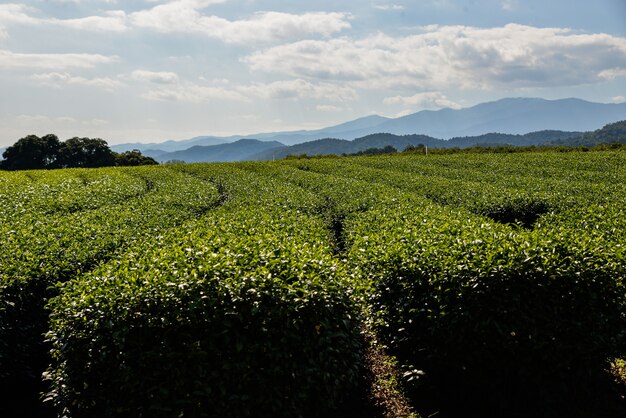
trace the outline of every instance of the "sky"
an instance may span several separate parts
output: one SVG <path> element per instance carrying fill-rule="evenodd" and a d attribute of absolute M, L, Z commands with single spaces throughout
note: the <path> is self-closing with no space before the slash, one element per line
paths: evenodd
<path fill-rule="evenodd" d="M 395 117 L 427 109 L 459 108 L 507 97 L 578 98 L 601 103 L 626 102 L 626 0 L 332 0 L 300 1 L 288 0 L 40 0 L 15 2 L 0 1 L 0 147 L 8 146 L 25 135 L 54 133 L 62 140 L 75 136 L 104 138 L 110 145 L 128 142 L 157 142 L 203 135 L 230 135 L 321 128 L 372 114 Z"/>

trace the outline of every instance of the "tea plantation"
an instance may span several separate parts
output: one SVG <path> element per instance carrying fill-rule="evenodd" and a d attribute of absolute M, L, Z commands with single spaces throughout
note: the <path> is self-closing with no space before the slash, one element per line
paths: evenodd
<path fill-rule="evenodd" d="M 392 386 L 417 417 L 626 417 L 626 382 L 620 380 L 626 352 L 626 151 L 377 156 L 234 163 L 0 172 L 0 416 L 49 417 L 379 417 L 395 415 L 375 389 Z M 377 350 L 396 373 L 383 378 L 371 367 L 371 350 Z"/>

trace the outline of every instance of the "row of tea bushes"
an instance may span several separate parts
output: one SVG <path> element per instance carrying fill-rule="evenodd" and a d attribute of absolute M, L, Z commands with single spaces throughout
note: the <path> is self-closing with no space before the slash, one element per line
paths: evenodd
<path fill-rule="evenodd" d="M 16 217 L 31 216 L 38 213 L 42 218 L 87 210 L 93 210 L 107 205 L 123 203 L 148 191 L 145 179 L 138 175 L 138 170 L 119 170 L 107 168 L 98 170 L 76 169 L 46 171 L 45 176 L 40 173 L 30 171 L 2 172 L 0 187 L 0 218 L 5 222 L 12 222 Z"/>
<path fill-rule="evenodd" d="M 561 161 L 560 154 L 482 155 L 432 156 L 383 156 L 375 158 L 366 157 L 349 159 L 291 160 L 286 164 L 327 175 L 362 180 L 371 184 L 384 185 L 428 198 L 440 204 L 464 207 L 475 213 L 503 223 L 518 224 L 530 228 L 542 215 L 583 205 L 596 204 L 611 204 L 626 193 L 624 183 L 626 160 L 622 153 L 613 152 L 596 155 L 567 155 L 567 161 Z"/>
<path fill-rule="evenodd" d="M 21 215 L 11 217 L 1 224 L 0 281 L 0 388 L 6 397 L 0 408 L 8 416 L 17 413 L 30 414 L 23 409 L 35 405 L 42 389 L 41 376 L 49 361 L 48 345 L 44 343 L 48 314 L 44 308 L 46 301 L 57 293 L 54 283 L 66 281 L 131 248 L 137 240 L 150 236 L 157 236 L 165 230 L 215 207 L 219 201 L 216 188 L 201 180 L 179 173 L 156 168 L 148 169 L 140 167 L 129 171 L 133 177 L 141 178 L 142 184 L 151 183 L 150 190 L 137 195 L 134 189 L 121 205 L 119 192 L 96 197 L 100 205 L 97 209 L 66 213 L 45 214 L 45 210 L 26 211 Z M 21 195 L 6 194 L 15 201 L 15 207 L 26 201 L 31 208 L 44 207 L 33 194 L 28 200 Z M 98 173 L 105 179 L 111 178 L 111 168 L 89 171 L 97 184 Z M 54 171 L 54 177 L 66 173 L 71 182 L 75 170 Z M 127 184 L 128 177 L 123 174 L 116 177 L 121 185 Z M 44 193 L 40 196 L 47 202 L 50 195 Z M 80 193 L 69 193 L 71 197 Z M 86 187 L 93 193 L 94 188 Z M 118 189 L 114 184 L 110 189 Z"/>
<path fill-rule="evenodd" d="M 624 266 L 626 165 L 620 152 L 567 155 L 541 154 L 506 156 L 408 156 L 299 160 L 229 164 L 192 164 L 118 169 L 7 173 L 0 176 L 3 251 L 0 255 L 0 372 L 5 400 L 0 415 L 36 415 L 26 408 L 6 409 L 6 405 L 28 405 L 38 390 L 45 391 L 61 416 L 331 416 L 356 383 L 362 346 L 358 335 L 363 318 L 400 361 L 415 405 L 431 414 L 454 405 L 458 416 L 576 416 L 605 415 L 588 396 L 600 380 L 595 378 L 611 358 L 624 355 Z M 49 388 L 32 384 L 49 363 Z M 43 332 L 48 331 L 49 345 L 43 345 Z M 45 352 L 52 347 L 53 363 Z"/>
<path fill-rule="evenodd" d="M 444 208 L 420 199 L 409 199 L 395 206 L 371 210 L 347 226 L 350 265 L 372 284 L 371 309 L 374 329 L 406 368 L 407 376 L 414 377 L 413 395 L 420 403 L 429 397 L 438 397 L 442 405 L 455 405 L 457 414 L 468 408 L 485 416 L 586 416 L 603 412 L 587 396 L 594 396 L 594 384 L 607 368 L 611 358 L 626 356 L 626 261 L 622 239 L 611 240 L 603 233 L 587 233 L 573 222 L 567 227 L 565 221 L 543 225 L 533 231 L 515 230 L 470 214 L 461 209 Z"/>
<path fill-rule="evenodd" d="M 156 240 L 145 240 L 141 246 L 62 286 L 61 295 L 51 301 L 52 319 L 49 337 L 53 344 L 55 360 L 49 374 L 53 387 L 48 395 L 62 412 L 71 416 L 327 416 L 357 384 L 361 351 L 359 307 L 343 264 L 334 259 L 325 222 L 301 209 L 314 196 L 299 188 L 268 178 L 251 175 L 228 166 L 221 167 L 229 176 L 217 177 L 213 167 L 190 166 L 179 168 L 219 183 L 231 198 L 218 212 L 184 225 Z"/>

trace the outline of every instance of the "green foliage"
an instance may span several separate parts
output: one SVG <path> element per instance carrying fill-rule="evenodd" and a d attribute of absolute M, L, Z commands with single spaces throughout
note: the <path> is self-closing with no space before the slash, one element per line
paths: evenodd
<path fill-rule="evenodd" d="M 376 155 L 389 154 L 396 153 L 397 149 L 390 145 L 388 145 L 381 148 L 368 148 L 362 151 L 359 151 L 355 153 L 350 155 L 356 156 L 369 155 L 369 156 Z"/>
<path fill-rule="evenodd" d="M 115 165 L 116 160 L 115 155 L 110 149 L 104 140 L 97 138 L 85 138 L 73 137 L 63 142 L 60 149 L 60 166 L 66 168 L 79 167 L 90 168 L 110 166 Z"/>
<path fill-rule="evenodd" d="M 153 158 L 142 155 L 140 151 L 134 150 L 118 154 L 113 152 L 108 146 L 107 142 L 98 138 L 85 138 L 73 137 L 61 143 L 55 135 L 50 134 L 40 138 L 34 135 L 30 135 L 19 140 L 13 145 L 7 148 L 3 154 L 4 160 L 0 161 L 0 169 L 11 170 L 24 170 L 62 168 L 91 168 L 113 166 L 127 166 L 150 165 L 158 164 Z"/>
<path fill-rule="evenodd" d="M 452 403 L 496 410 L 499 415 L 523 414 L 547 416 L 563 413 L 561 399 L 571 402 L 579 395 L 584 407 L 589 407 L 586 390 L 592 379 L 607 369 L 609 359 L 624 355 L 624 330 L 626 326 L 626 302 L 624 249 L 600 236 L 584 233 L 579 229 L 548 225 L 526 233 L 491 224 L 462 212 L 455 213 L 419 201 L 366 214 L 353 230 L 352 262 L 373 284 L 371 304 L 375 329 L 409 370 L 425 370 L 429 380 Z M 570 406 L 574 412 L 580 405 L 574 403 Z M 372 231 L 372 222 L 379 226 Z"/>
<path fill-rule="evenodd" d="M 14 144 L 6 149 L 3 153 L 4 160 L 1 163 L 0 168 L 10 170 L 46 169 L 58 167 L 60 155 L 61 144 L 55 135 L 49 134 L 40 138 L 35 135 L 29 135 L 19 140 Z"/>
<path fill-rule="evenodd" d="M 141 238 L 157 235 L 166 229 L 214 208 L 219 204 L 217 191 L 211 184 L 182 173 L 141 168 L 125 169 L 126 175 L 118 169 L 69 170 L 49 172 L 31 184 L 25 181 L 20 187 L 12 188 L 10 181 L 2 191 L 1 236 L 0 269 L 0 386 L 7 399 L 0 407 L 5 416 L 17 415 L 27 405 L 32 408 L 39 392 L 44 390 L 40 377 L 49 362 L 49 346 L 44 343 L 48 313 L 43 309 L 47 299 L 56 294 L 54 284 L 72 279 L 132 247 Z M 12 177 L 22 173 L 5 173 Z M 148 191 L 147 183 L 153 185 Z"/>
<path fill-rule="evenodd" d="M 518 196 L 504 200 L 496 201 L 488 201 L 481 205 L 477 205 L 474 209 L 475 212 L 492 219 L 497 222 L 520 225 L 524 227 L 529 228 L 543 215 L 550 212 L 552 209 L 548 201 L 541 199 L 536 199 L 526 196 Z"/>
<path fill-rule="evenodd" d="M 573 145 L 584 146 L 596 146 L 604 144 L 617 144 L 626 145 L 626 120 L 605 125 L 603 128 L 585 134 L 573 141 Z M 562 141 L 558 141 L 560 144 Z"/>
<path fill-rule="evenodd" d="M 411 145 L 406 146 L 402 152 L 406 154 L 426 154 L 426 150 L 427 150 L 426 146 L 423 144 L 418 144 L 417 146 Z"/>
<path fill-rule="evenodd" d="M 595 152 L 476 153 L 423 156 L 412 152 L 369 157 L 292 159 L 286 161 L 27 171 L 0 172 L 0 364 L 1 416 L 55 416 L 37 405 L 38 394 L 43 391 L 61 416 L 337 416 L 345 398 L 355 387 L 361 355 L 360 322 L 366 319 L 402 365 L 405 385 L 419 412 L 472 416 L 624 416 L 623 400 L 600 381 L 614 357 L 624 357 L 626 344 L 625 248 L 626 236 L 626 156 L 619 148 Z M 39 376 L 48 367 L 47 382 Z"/>
<path fill-rule="evenodd" d="M 150 157 L 142 155 L 139 150 L 133 150 L 117 154 L 115 157 L 116 161 L 116 165 L 121 166 L 128 166 L 151 165 L 155 165 L 159 163 L 156 160 Z"/>
<path fill-rule="evenodd" d="M 49 336 L 54 345 L 55 366 L 52 370 L 53 390 L 49 395 L 71 415 L 105 416 L 134 414 L 152 416 L 324 416 L 356 382 L 360 347 L 355 305 L 342 279 L 342 268 L 332 259 L 322 243 L 326 233 L 319 223 L 297 214 L 255 212 L 239 210 L 234 214 L 221 215 L 199 224 L 192 224 L 158 241 L 149 241 L 132 253 L 64 286 L 61 296 L 52 301 L 52 327 Z"/>

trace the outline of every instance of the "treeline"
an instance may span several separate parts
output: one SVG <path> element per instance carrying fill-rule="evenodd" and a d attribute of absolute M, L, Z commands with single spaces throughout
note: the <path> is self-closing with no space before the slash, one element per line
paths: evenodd
<path fill-rule="evenodd" d="M 55 134 L 50 134 L 43 136 L 29 135 L 20 139 L 14 144 L 6 149 L 2 155 L 4 159 L 0 161 L 0 169 L 11 170 L 70 168 L 80 167 L 91 168 L 110 166 L 134 166 L 159 164 L 153 158 L 142 155 L 139 150 L 135 150 L 118 153 L 111 150 L 105 140 L 98 138 L 74 137 L 61 142 Z"/>
<path fill-rule="evenodd" d="M 617 144 L 626 145 L 626 120 L 621 121 L 605 125 L 603 128 L 592 132 L 585 133 L 579 137 L 571 140 L 569 143 L 563 140 L 554 141 L 555 145 L 585 146 L 590 147 L 605 144 Z"/>
<path fill-rule="evenodd" d="M 259 154 L 254 158 L 267 160 L 283 158 L 289 155 L 302 157 L 304 155 L 376 155 L 382 153 L 382 149 L 390 146 L 399 151 L 404 150 L 408 147 L 417 147 L 419 152 L 433 152 L 438 149 L 447 154 L 450 149 L 455 154 L 457 149 L 468 149 L 489 152 L 495 147 L 501 152 L 513 152 L 513 147 L 531 150 L 538 148 L 543 149 L 563 147 L 568 148 L 626 145 L 626 120 L 606 125 L 602 128 L 592 132 L 571 132 L 548 130 L 528 133 L 523 135 L 496 133 L 490 133 L 478 136 L 453 138 L 446 140 L 418 134 L 404 135 L 397 135 L 389 133 L 380 133 L 368 135 L 351 141 L 333 138 L 327 138 L 272 150 Z"/>
<path fill-rule="evenodd" d="M 455 154 L 475 154 L 530 153 L 534 152 L 539 153 L 555 152 L 556 153 L 579 152 L 618 150 L 626 150 L 626 144 L 614 143 L 608 144 L 601 144 L 590 146 L 581 145 L 577 146 L 554 145 L 534 146 L 490 145 L 478 145 L 466 148 L 428 148 L 423 143 L 416 146 L 410 145 L 400 152 L 392 146 L 387 146 L 383 148 L 369 148 L 363 151 L 347 154 L 321 154 L 315 155 L 301 154 L 287 155 L 284 159 L 288 160 L 295 159 L 318 159 L 348 157 L 359 156 L 372 156 L 397 153 L 400 154 L 450 155 Z"/>

